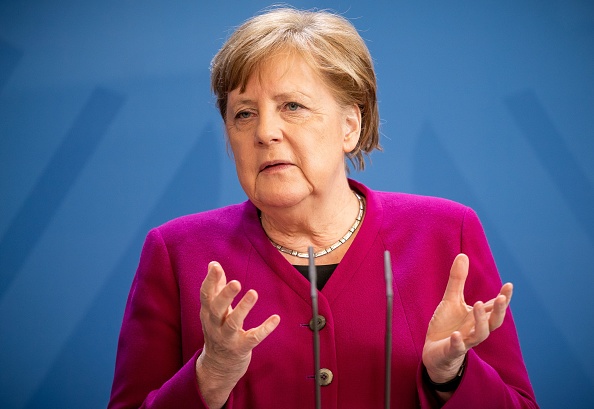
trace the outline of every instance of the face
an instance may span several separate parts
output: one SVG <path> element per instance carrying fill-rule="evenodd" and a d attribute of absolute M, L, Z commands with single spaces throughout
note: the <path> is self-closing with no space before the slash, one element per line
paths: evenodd
<path fill-rule="evenodd" d="M 225 125 L 233 155 L 240 184 L 252 202 L 261 209 L 268 207 L 289 207 L 297 205 L 303 201 L 332 194 L 336 186 L 343 186 L 346 179 L 345 154 L 353 150 L 357 144 L 360 132 L 360 112 L 357 106 L 341 107 L 321 78 L 302 57 L 295 55 L 280 55 L 265 61 L 250 77 L 244 92 L 236 89 L 229 93 Z"/>

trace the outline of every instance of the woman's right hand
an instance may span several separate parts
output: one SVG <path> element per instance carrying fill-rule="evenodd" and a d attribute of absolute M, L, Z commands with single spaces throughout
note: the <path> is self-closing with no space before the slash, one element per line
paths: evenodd
<path fill-rule="evenodd" d="M 201 307 L 200 315 L 205 341 L 204 347 L 196 362 L 196 375 L 202 396 L 210 408 L 220 408 L 224 405 L 237 382 L 246 372 L 250 362 L 252 349 L 268 336 L 278 325 L 281 318 L 277 315 L 271 316 L 259 326 L 248 330 L 243 329 L 244 319 L 256 303 L 258 296 L 255 290 L 249 290 L 233 309 L 230 305 L 241 290 L 240 282 L 233 280 L 227 283 L 224 271 L 218 261 L 209 263 L 207 275 L 202 284 L 200 292 Z"/>

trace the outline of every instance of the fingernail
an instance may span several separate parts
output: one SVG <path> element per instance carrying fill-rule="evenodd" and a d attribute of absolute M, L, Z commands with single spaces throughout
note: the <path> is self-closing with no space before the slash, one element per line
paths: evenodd
<path fill-rule="evenodd" d="M 280 322 L 280 318 L 279 316 L 275 316 L 267 323 L 266 327 L 267 331 L 271 331 L 274 330 L 279 323 Z"/>

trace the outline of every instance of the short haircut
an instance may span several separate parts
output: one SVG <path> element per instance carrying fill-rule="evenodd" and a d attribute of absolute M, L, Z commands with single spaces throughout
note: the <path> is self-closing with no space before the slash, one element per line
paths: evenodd
<path fill-rule="evenodd" d="M 379 115 L 377 101 L 377 84 L 372 60 L 367 46 L 353 25 L 345 18 L 337 14 L 323 10 L 308 11 L 289 8 L 274 8 L 249 19 L 236 29 L 213 58 L 211 65 L 211 85 L 221 117 L 225 120 L 227 107 L 228 93 L 239 87 L 241 92 L 245 90 L 249 77 L 263 61 L 282 52 L 297 52 L 316 70 L 332 92 L 338 103 L 345 107 L 355 104 L 360 108 L 362 117 L 359 142 L 353 151 L 346 154 L 357 171 L 365 168 L 364 154 L 367 155 L 375 149 L 381 149 L 379 143 Z"/>

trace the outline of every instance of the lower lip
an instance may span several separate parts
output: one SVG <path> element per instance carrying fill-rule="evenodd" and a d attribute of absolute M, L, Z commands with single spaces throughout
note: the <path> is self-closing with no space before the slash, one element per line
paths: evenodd
<path fill-rule="evenodd" d="M 283 171 L 291 167 L 293 165 L 287 164 L 278 164 L 280 165 L 275 165 L 264 168 L 261 172 L 261 173 L 265 173 L 269 174 Z"/>

